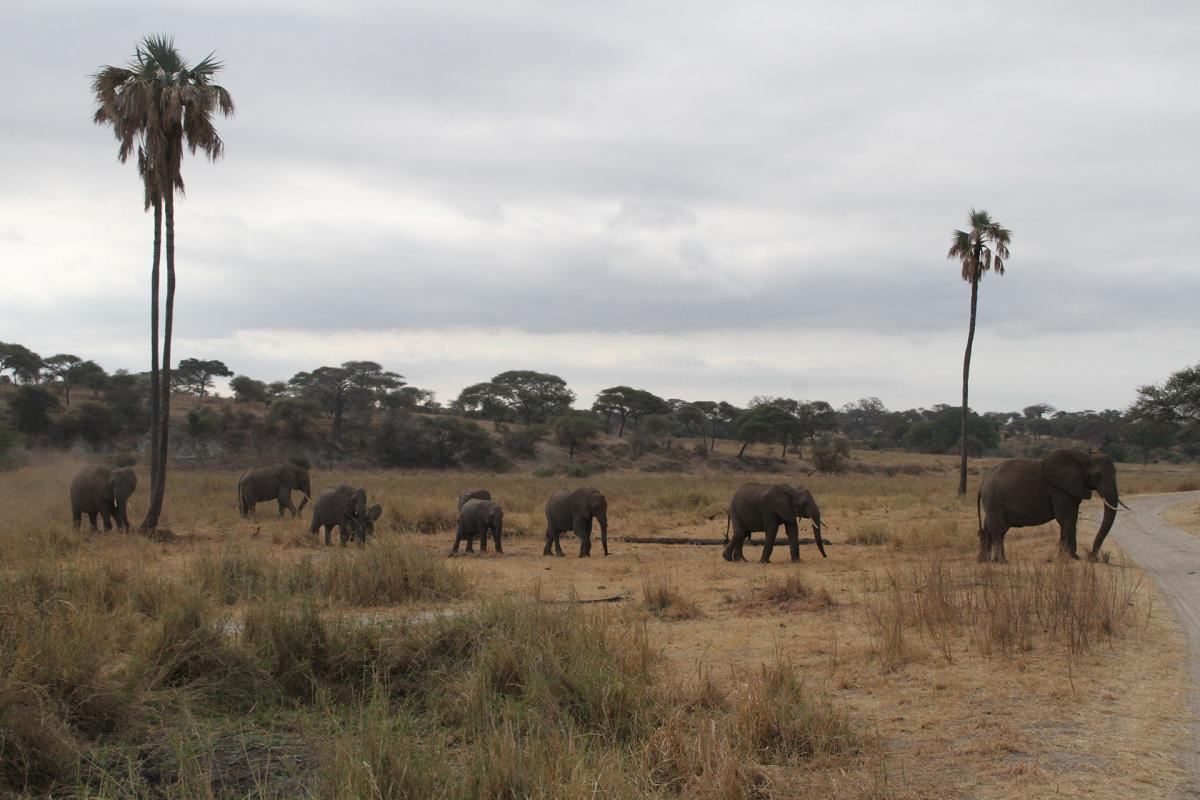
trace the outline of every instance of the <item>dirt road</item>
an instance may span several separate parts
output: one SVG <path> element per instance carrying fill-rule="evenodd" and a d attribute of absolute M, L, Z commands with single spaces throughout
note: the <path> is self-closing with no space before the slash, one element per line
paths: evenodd
<path fill-rule="evenodd" d="M 1115 539 L 1125 553 L 1151 575 L 1175 612 L 1188 638 L 1190 652 L 1189 669 L 1192 677 L 1193 743 L 1190 751 L 1186 756 L 1193 781 L 1187 797 L 1200 797 L 1200 536 L 1183 531 L 1167 522 L 1161 514 L 1173 505 L 1200 500 L 1200 491 L 1162 495 L 1134 497 L 1126 499 L 1132 509 L 1118 515 L 1109 541 Z"/>

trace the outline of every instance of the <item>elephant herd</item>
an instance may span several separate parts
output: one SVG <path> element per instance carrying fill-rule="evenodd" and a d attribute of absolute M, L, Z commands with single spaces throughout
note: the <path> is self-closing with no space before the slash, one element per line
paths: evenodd
<path fill-rule="evenodd" d="M 1060 527 L 1060 550 L 1078 559 L 1076 537 L 1079 505 L 1096 491 L 1106 505 L 1104 515 L 1088 556 L 1095 559 L 1115 520 L 1119 500 L 1114 462 L 1108 456 L 1063 449 L 1052 452 L 1043 459 L 1010 459 L 996 466 L 984 478 L 977 494 L 979 561 L 1005 562 L 1004 539 L 1009 528 L 1041 525 L 1055 519 Z M 727 561 L 744 561 L 743 547 L 755 531 L 766 534 L 759 561 L 769 563 L 781 525 L 787 537 L 792 562 L 799 561 L 798 520 L 811 519 L 815 543 L 822 556 L 826 558 L 820 510 L 810 491 L 787 484 L 747 483 L 735 492 L 728 507 L 723 558 Z M 74 526 L 78 528 L 85 513 L 94 531 L 101 516 L 105 529 L 129 529 L 128 500 L 138 483 L 131 468 L 85 467 L 74 477 L 69 490 Z M 603 493 L 593 488 L 555 490 L 545 503 L 546 528 L 543 555 L 564 555 L 559 538 L 563 532 L 573 533 L 580 541 L 579 558 L 591 555 L 593 523 L 599 523 L 602 551 L 608 556 L 607 501 Z M 309 533 L 314 536 L 324 527 L 326 546 L 331 544 L 332 527 L 338 527 L 343 547 L 353 537 L 363 546 L 383 511 L 380 504 L 368 506 L 366 489 L 345 484 L 323 491 L 314 502 Z M 281 517 L 287 510 L 297 517 L 312 497 L 308 470 L 291 463 L 252 469 L 243 474 L 237 484 L 238 509 L 246 516 L 261 502 L 276 501 Z M 478 538 L 480 553 L 486 552 L 489 534 L 498 553 L 502 553 L 503 510 L 486 488 L 463 492 L 458 499 L 458 525 L 450 555 L 457 554 L 463 541 L 469 554 Z M 298 508 L 292 503 L 291 493 L 298 490 L 303 497 Z"/>

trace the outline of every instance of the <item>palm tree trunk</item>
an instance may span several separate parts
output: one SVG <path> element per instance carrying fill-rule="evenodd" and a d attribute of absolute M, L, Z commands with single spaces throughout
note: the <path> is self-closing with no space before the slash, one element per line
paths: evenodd
<path fill-rule="evenodd" d="M 174 259 L 174 237 L 173 192 L 169 191 L 165 196 L 165 243 L 167 274 L 167 282 L 163 332 L 162 359 L 160 373 L 160 406 L 158 448 L 158 458 L 156 468 L 157 481 L 153 491 L 148 517 L 154 517 L 151 529 L 155 528 L 161 515 L 165 493 L 166 471 L 168 454 L 171 386 L 171 348 L 173 325 L 173 311 L 176 282 Z"/>
<path fill-rule="evenodd" d="M 154 232 L 152 270 L 151 325 L 151 382 L 149 403 L 151 440 L 150 447 L 150 499 L 155 498 L 158 480 L 160 398 L 159 339 L 159 296 L 162 241 L 163 211 L 161 198 L 155 198 L 154 203 Z M 158 514 L 151 503 L 140 527 L 144 531 L 150 531 L 156 527 Z"/>
<path fill-rule="evenodd" d="M 968 407 L 968 395 L 970 364 L 976 323 L 978 288 L 979 282 L 977 278 L 971 282 L 970 322 L 967 343 L 964 355 L 961 416 L 960 455 L 960 469 L 959 484 L 957 492 L 959 496 L 965 495 L 967 484 L 967 437 Z"/>

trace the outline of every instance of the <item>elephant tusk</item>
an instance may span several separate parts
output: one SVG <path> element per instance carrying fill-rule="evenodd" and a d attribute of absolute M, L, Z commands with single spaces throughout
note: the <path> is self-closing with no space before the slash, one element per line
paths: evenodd
<path fill-rule="evenodd" d="M 1118 502 L 1119 504 L 1128 510 L 1132 510 L 1124 501 L 1119 499 Z"/>
<path fill-rule="evenodd" d="M 1105 507 L 1115 512 L 1119 510 L 1117 507 L 1111 504 L 1105 499 L 1101 497 L 1103 503 L 1104 503 Z"/>

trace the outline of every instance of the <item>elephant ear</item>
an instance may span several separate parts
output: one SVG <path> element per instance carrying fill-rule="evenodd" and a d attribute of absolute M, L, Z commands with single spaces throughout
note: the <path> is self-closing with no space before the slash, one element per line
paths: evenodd
<path fill-rule="evenodd" d="M 1059 450 L 1052 453 L 1042 461 L 1042 477 L 1046 483 L 1057 488 L 1078 499 L 1083 500 L 1090 498 L 1091 492 L 1086 483 L 1083 467 L 1079 460 L 1070 450 Z"/>
<path fill-rule="evenodd" d="M 382 506 L 379 504 L 375 504 L 371 506 L 368 512 L 372 520 L 378 520 L 382 513 Z"/>

